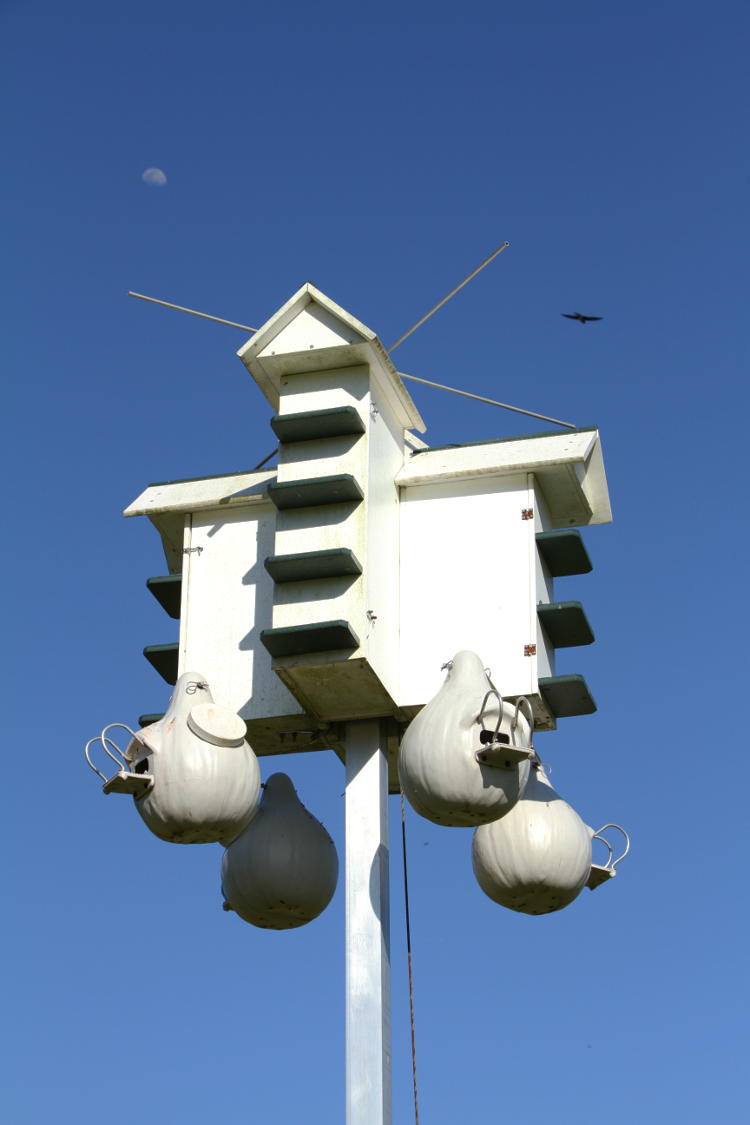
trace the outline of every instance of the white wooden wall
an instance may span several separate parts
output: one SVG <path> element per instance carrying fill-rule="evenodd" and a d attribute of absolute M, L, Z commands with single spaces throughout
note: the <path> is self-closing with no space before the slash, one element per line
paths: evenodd
<path fill-rule="evenodd" d="M 400 702 L 406 707 L 421 707 L 438 689 L 444 679 L 439 667 L 461 649 L 475 650 L 489 668 L 498 690 L 506 696 L 536 693 L 536 656 L 524 656 L 524 646 L 537 641 L 534 520 L 521 518 L 524 509 L 534 508 L 534 493 L 525 474 L 507 477 L 483 478 L 403 488 L 401 500 L 401 573 Z"/>

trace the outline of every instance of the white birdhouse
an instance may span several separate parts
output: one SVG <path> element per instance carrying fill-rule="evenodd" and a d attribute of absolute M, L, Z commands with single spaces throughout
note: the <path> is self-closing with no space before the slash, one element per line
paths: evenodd
<path fill-rule="evenodd" d="M 522 796 L 502 819 L 478 828 L 473 837 L 472 859 L 474 872 L 483 891 L 497 903 L 519 912 L 536 915 L 553 912 L 566 906 L 576 898 L 586 883 L 592 868 L 592 830 L 587 827 L 572 807 L 557 794 L 550 784 L 542 766 L 535 763 Z"/>
<path fill-rule="evenodd" d="M 338 875 L 338 859 L 335 846 L 325 827 L 301 804 L 289 776 L 277 772 L 267 779 L 259 812 L 227 849 L 222 860 L 222 888 L 225 899 L 225 909 L 234 911 L 246 921 L 261 928 L 286 929 L 302 926 L 317 917 L 329 903 L 335 891 Z"/>
<path fill-rule="evenodd" d="M 108 728 L 87 746 L 86 755 L 110 792 L 131 792 L 147 825 L 165 840 L 228 842 L 221 867 L 225 906 L 256 926 L 291 928 L 317 917 L 334 893 L 339 864 L 326 829 L 303 808 L 285 774 L 270 777 L 258 815 L 258 767 L 245 739 L 259 756 L 331 748 L 346 762 L 347 1119 L 354 1123 L 390 1120 L 388 792 L 401 788 L 418 812 L 439 824 L 474 827 L 474 870 L 483 889 L 497 902 L 533 914 L 562 908 L 580 892 L 612 879 L 618 860 L 603 831 L 594 834 L 548 785 L 532 745 L 533 730 L 554 729 L 558 719 L 596 710 L 582 675 L 557 672 L 556 650 L 593 642 L 593 633 L 579 602 L 558 600 L 553 580 L 592 569 L 577 527 L 611 520 L 599 435 L 593 428 L 430 448 L 415 434 L 425 427 L 400 375 L 375 333 L 308 283 L 251 336 L 238 354 L 273 410 L 271 426 L 278 442 L 278 466 L 225 476 L 150 484 L 124 514 L 148 516 L 161 536 L 169 573 L 148 580 L 148 587 L 179 625 L 178 641 L 146 646 L 145 656 L 176 690 L 166 715 L 146 716 L 121 755 Z M 208 682 L 229 714 L 188 696 Z M 118 766 L 109 779 L 92 762 L 94 744 Z M 591 863 L 593 838 L 609 850 L 604 863 Z M 251 465 L 266 450 L 248 452 Z"/>
<path fill-rule="evenodd" d="M 417 812 L 436 823 L 462 827 L 488 823 L 504 815 L 511 809 L 525 789 L 534 752 L 531 748 L 531 725 L 520 707 L 505 703 L 494 688 L 478 655 L 471 652 L 458 652 L 449 665 L 444 685 L 409 725 L 401 741 L 398 762 L 399 776 L 403 792 Z"/>
<path fill-rule="evenodd" d="M 148 581 L 152 591 L 181 625 L 178 643 L 148 646 L 145 654 L 170 682 L 190 666 L 202 666 L 222 699 L 246 721 L 249 741 L 259 755 L 330 746 L 343 755 L 339 724 L 355 719 L 391 718 L 394 737 L 441 687 L 440 665 L 466 648 L 481 655 L 500 694 L 509 704 L 524 696 L 532 703 L 535 729 L 553 729 L 558 718 L 596 709 L 582 676 L 556 672 L 556 649 L 591 642 L 594 638 L 580 603 L 556 601 L 553 579 L 592 567 L 575 525 L 605 522 L 611 518 L 598 433 L 592 428 L 431 449 L 410 431 L 425 429 L 404 383 L 374 333 L 316 289 L 306 284 L 239 350 L 240 357 L 276 413 L 270 422 L 280 445 L 278 467 L 229 476 L 152 485 L 124 513 L 149 516 L 161 534 L 170 574 Z"/>
<path fill-rule="evenodd" d="M 230 843 L 246 826 L 257 809 L 260 792 L 260 777 L 257 759 L 245 740 L 245 723 L 238 715 L 214 702 L 208 683 L 199 673 L 185 673 L 179 678 L 165 714 L 155 723 L 135 732 L 117 723 L 131 734 L 130 742 L 121 755 L 108 733 L 111 727 L 87 745 L 86 755 L 90 765 L 105 780 L 104 791 L 132 793 L 137 810 L 150 830 L 161 839 L 179 843 Z M 120 768 L 108 781 L 93 763 L 89 752 L 96 741 Z"/>

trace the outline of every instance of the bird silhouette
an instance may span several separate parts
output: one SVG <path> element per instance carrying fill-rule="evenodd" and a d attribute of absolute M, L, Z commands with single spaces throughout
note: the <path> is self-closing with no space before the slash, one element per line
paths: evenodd
<path fill-rule="evenodd" d="M 598 321 L 604 318 L 603 317 L 597 316 L 588 316 L 584 315 L 579 312 L 572 314 L 560 314 L 567 318 L 576 320 L 584 324 L 590 321 Z"/>

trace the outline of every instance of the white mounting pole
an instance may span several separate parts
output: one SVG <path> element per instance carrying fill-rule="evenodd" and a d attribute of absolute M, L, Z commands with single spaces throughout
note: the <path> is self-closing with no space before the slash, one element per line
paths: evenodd
<path fill-rule="evenodd" d="M 346 1079 L 347 1125 L 391 1125 L 391 1039 L 388 816 L 388 766 L 385 734 L 379 720 L 362 720 L 346 724 Z"/>

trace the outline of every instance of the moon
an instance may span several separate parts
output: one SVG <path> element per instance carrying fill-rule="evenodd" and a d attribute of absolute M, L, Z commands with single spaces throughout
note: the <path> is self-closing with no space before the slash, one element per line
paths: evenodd
<path fill-rule="evenodd" d="M 167 176 L 159 167 L 150 167 L 143 171 L 141 178 L 143 182 L 150 186 L 161 187 L 167 185 Z"/>

